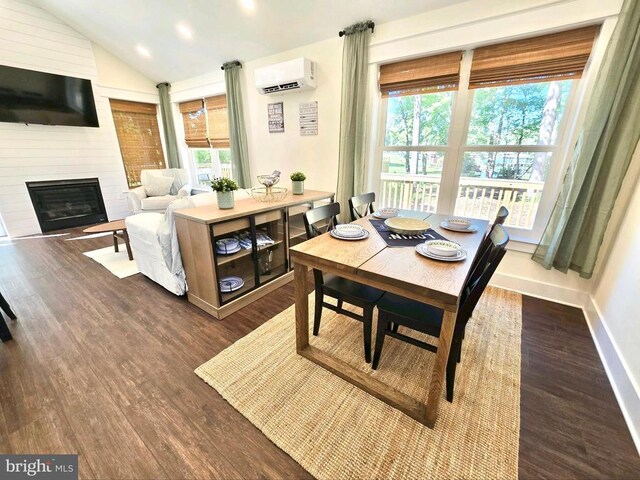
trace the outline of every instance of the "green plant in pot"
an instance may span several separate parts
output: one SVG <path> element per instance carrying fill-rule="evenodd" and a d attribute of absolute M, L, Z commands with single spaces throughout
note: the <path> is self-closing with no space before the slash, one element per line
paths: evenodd
<path fill-rule="evenodd" d="M 299 195 L 304 194 L 304 182 L 306 179 L 306 175 L 303 173 L 298 171 L 291 174 L 290 178 L 292 182 L 292 194 Z"/>
<path fill-rule="evenodd" d="M 218 207 L 221 209 L 232 209 L 234 206 L 234 191 L 239 188 L 236 182 L 231 179 L 224 177 L 216 177 L 211 182 L 212 189 L 216 192 Z"/>

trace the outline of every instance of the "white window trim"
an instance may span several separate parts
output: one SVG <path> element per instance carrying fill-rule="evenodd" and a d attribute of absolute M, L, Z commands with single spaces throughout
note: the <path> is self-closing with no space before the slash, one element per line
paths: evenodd
<path fill-rule="evenodd" d="M 545 184 L 532 229 L 507 227 L 512 239 L 523 244 L 537 244 L 541 238 L 560 190 L 584 116 L 586 101 L 600 66 L 617 18 L 607 18 L 603 24 L 599 35 L 595 42 L 591 57 L 580 80 L 575 80 L 568 97 L 561 123 L 558 127 L 559 134 L 554 146 L 497 146 L 490 149 L 484 146 L 465 146 L 473 102 L 473 94 L 468 87 L 473 50 L 465 50 L 461 62 L 460 85 L 453 97 L 448 146 L 395 147 L 383 146 L 386 130 L 387 98 L 381 98 L 377 88 L 377 73 L 374 87 L 376 96 L 373 100 L 373 115 L 377 115 L 377 129 L 373 132 L 376 137 L 374 164 L 370 167 L 369 187 L 380 193 L 381 185 L 382 157 L 384 151 L 441 151 L 445 153 L 437 210 L 439 214 L 452 215 L 454 211 L 464 154 L 465 151 L 548 151 L 552 149 L 553 160 Z M 379 65 L 372 65 L 372 70 L 379 71 Z"/>

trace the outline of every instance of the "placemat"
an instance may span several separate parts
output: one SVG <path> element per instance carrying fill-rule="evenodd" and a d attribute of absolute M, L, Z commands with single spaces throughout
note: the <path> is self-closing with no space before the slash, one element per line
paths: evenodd
<path fill-rule="evenodd" d="M 389 230 L 389 228 L 385 225 L 384 220 L 379 220 L 369 219 L 369 220 L 378 233 L 389 247 L 398 247 L 415 246 L 429 240 L 444 240 L 449 241 L 447 238 L 441 235 L 431 228 L 430 228 L 423 234 L 414 236 L 397 234 Z"/>

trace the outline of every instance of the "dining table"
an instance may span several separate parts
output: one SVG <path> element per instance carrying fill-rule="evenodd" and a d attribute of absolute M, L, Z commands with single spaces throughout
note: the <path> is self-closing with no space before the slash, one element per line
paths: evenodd
<path fill-rule="evenodd" d="M 292 247 L 290 252 L 294 267 L 296 350 L 300 355 L 356 386 L 430 428 L 434 427 L 442 394 L 447 363 L 458 310 L 466 279 L 470 272 L 473 260 L 485 237 L 489 221 L 467 218 L 477 230 L 471 233 L 447 230 L 441 227 L 441 222 L 452 216 L 426 212 L 400 211 L 400 215 L 424 220 L 430 224 L 432 229 L 449 240 L 456 242 L 468 253 L 465 259 L 457 262 L 448 262 L 429 259 L 418 254 L 414 247 L 389 247 L 370 222 L 371 216 L 358 219 L 354 222 L 369 231 L 368 238 L 356 241 L 340 240 L 326 233 Z M 309 343 L 309 310 L 308 287 L 310 269 L 316 269 L 443 309 L 444 313 L 436 354 L 430 377 L 425 374 L 425 382 L 430 382 L 426 399 L 416 399 L 385 384 L 365 371 L 358 369 L 314 346 Z"/>

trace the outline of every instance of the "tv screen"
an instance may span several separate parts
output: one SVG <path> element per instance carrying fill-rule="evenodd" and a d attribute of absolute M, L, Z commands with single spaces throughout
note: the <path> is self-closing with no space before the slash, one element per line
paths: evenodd
<path fill-rule="evenodd" d="M 90 80 L 64 76 L 5 66 L 0 65 L 0 122 L 93 127 L 99 127 L 92 87 Z"/>

